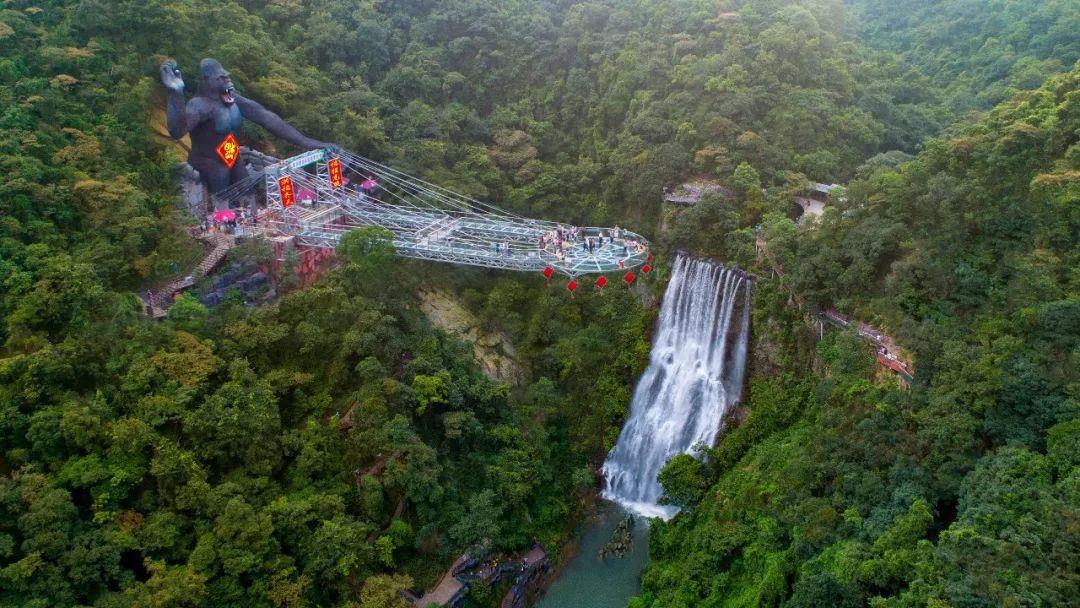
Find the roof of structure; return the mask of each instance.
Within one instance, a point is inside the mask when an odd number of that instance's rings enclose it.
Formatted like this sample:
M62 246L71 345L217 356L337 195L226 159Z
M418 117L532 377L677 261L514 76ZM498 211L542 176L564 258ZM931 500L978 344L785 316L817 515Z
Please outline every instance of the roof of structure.
M669 203L682 204L697 204L706 193L716 193L725 198L735 198L735 193L717 182L702 180L698 181L685 183L670 192L665 191L664 196L664 201Z
M833 190L841 186L838 184L826 184L814 182L812 184L813 191L822 193L827 194Z

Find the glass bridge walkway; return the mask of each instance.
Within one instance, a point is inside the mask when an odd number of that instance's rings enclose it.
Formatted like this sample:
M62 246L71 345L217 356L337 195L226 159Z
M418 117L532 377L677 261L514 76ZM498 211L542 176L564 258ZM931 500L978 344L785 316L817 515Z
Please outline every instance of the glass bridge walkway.
M579 227L522 217L458 194L367 159L344 151L313 150L266 167L263 171L214 196L221 201L235 202L254 188L261 179L264 183L268 209L257 217L256 229L263 234L294 237L304 246L333 248L344 233L364 226L377 226L390 231L397 255L412 258L500 269L564 274L570 277L632 270L651 261L648 242L641 236L621 228Z

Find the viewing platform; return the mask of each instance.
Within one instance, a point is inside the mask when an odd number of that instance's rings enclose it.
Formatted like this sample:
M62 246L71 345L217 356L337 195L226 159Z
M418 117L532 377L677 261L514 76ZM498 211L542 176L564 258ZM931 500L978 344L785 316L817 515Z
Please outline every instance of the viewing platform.
M342 151L313 150L265 167L263 171L215 196L233 204L261 184L265 188L266 208L258 217L253 231L268 236L292 236L306 247L333 248L348 231L374 225L389 230L396 253L403 257L507 270L544 272L548 269L569 276L626 271L645 264L651 259L648 241L640 235L619 227L582 227L523 217L455 193L367 159Z

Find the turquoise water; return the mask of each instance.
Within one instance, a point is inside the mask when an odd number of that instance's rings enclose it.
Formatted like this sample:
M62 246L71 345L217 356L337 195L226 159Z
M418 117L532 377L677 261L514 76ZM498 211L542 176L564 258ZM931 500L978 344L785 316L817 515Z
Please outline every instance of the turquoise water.
M535 608L625 608L629 599L640 592L640 576L646 563L648 530L646 520L640 517L635 518L633 550L621 558L609 557L601 562L596 555L610 538L615 527L625 516L625 512L614 503L604 503L598 518L580 540L577 552Z

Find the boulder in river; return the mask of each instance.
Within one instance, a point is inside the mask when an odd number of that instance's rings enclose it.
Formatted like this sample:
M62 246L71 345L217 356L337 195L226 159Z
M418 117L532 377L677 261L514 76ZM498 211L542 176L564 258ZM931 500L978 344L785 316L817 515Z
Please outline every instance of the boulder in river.
M623 557L633 549L633 530L634 520L633 515L627 515L615 528L607 544L598 551L598 555L599 559L605 559L610 556L615 557Z

